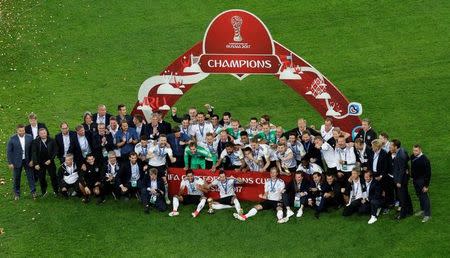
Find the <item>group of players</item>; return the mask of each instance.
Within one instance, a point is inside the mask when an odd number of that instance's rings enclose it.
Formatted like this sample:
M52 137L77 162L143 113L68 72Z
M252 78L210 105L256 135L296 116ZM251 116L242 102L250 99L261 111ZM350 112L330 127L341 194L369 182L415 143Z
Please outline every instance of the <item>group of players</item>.
M107 196L128 200L135 197L142 202L146 214L152 206L159 211L166 211L171 203L172 209L168 216L177 216L180 203L197 205L191 216L197 217L207 203L209 207L208 212L234 207L236 219L243 221L263 210L276 210L277 223L286 223L293 216L302 217L305 207L312 207L316 218L327 209L343 207L343 215L348 216L357 213L370 215L369 224L376 222L381 212L387 213L397 204L399 212L396 218L401 219L414 214L408 188L409 177L412 177L415 190L420 202L420 210L417 214L425 223L431 218L428 194L431 172L430 163L418 144L413 146L413 154L409 158L398 139L390 141L386 132L377 136L368 119L363 120L360 131L354 136L335 127L331 118L326 118L319 130L307 126L306 119L298 119L296 128L288 131L272 124L268 115L251 118L246 126L226 111L220 118L207 103L205 113L194 108L190 108L185 116L178 117L176 107L171 110L172 120L180 125L174 127L162 118L162 113L154 112L147 123L139 113L133 117L127 114L125 105L119 105L117 117L108 114L105 105L99 105L96 114L86 112L83 117L83 123L70 130L67 122L60 123L60 132L52 139L44 123L39 123L34 113L29 115L29 125L17 125L17 134L10 138L7 148L8 164L13 171L15 200L20 199L20 174L25 169L33 198L37 198L35 180L39 181L43 197L47 195L47 185L46 174L49 174L54 194L68 198L72 196L81 196L83 202L88 202L95 196L98 204L105 202ZM236 184L246 185L242 179L233 177L233 171L247 171L251 173L270 173L270 177L265 181L264 190L259 196L262 201L244 214L235 192ZM181 181L179 193L170 200L168 194L167 167L177 167L186 169L186 174ZM209 182L194 174L196 169L220 170L218 177ZM216 200L205 197L210 190L219 190L220 199ZM282 180L278 175L284 175L291 180ZM55 159L59 159L60 167L56 169Z

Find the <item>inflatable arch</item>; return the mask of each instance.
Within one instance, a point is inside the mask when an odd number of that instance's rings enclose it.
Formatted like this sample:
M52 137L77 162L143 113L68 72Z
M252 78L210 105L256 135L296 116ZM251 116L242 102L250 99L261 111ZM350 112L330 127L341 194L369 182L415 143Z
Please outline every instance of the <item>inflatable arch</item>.
M361 124L362 104L355 102L349 102L345 96L321 73L302 58L291 51L273 39L265 24L257 17L251 13L243 10L228 10L215 17L209 25L203 39L175 60L158 75L150 77L141 84L138 94L138 99L131 114L141 113L148 122L153 111L159 110L166 114L177 101L181 97L197 83L206 78L211 74L230 74L241 80L252 74L273 74L305 99L323 117L332 117L335 125L348 132L352 132Z

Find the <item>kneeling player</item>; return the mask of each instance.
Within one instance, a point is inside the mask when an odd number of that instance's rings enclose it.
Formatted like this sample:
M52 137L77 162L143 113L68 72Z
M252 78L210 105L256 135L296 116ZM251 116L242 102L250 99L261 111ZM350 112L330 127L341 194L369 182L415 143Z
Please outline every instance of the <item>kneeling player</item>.
M242 215L235 213L232 215L237 219L244 221L248 218L254 216L258 211L272 209L277 210L277 214L278 222L280 223L284 222L283 217L283 205L281 201L281 196L285 189L285 185L284 181L278 178L278 172L276 168L271 168L270 173L270 178L265 182L264 189L264 194L260 194L259 197L265 200L260 203L256 205L246 214Z
M212 214L215 210L231 208L234 206L238 214L241 214L242 212L241 206L236 196L235 191L235 184L242 184L243 180L239 178L232 178L234 177L227 178L224 171L220 170L218 178L212 181L208 188L214 187L214 186L218 187L220 194L220 199L215 202L212 198L208 198L208 202L209 208L208 213Z
M78 173L79 171L76 165L73 161L73 155L69 153L66 155L64 163L61 166L58 173L60 181L60 190L62 194L65 198L69 198L69 190L72 189L71 197L72 196L76 196L80 186L79 181L79 177Z
M100 167L96 164L94 155L89 153L86 157L86 162L82 165L81 169L80 178L80 190L83 195L82 201L86 203L90 201L91 196L94 195L99 197L97 204L103 203L104 199L100 196L101 190L100 191L101 183L101 172Z
M197 204L197 209L191 214L195 219L198 215L205 205L206 201L206 197L204 195L208 190L203 179L194 176L193 171L189 168L186 172L186 177L181 181L179 195L173 196L173 211L168 214L172 217L179 215L178 209L180 201L185 205L192 204ZM187 195L183 196L184 190L187 189Z
M154 206L158 211L162 212L167 209L166 203L164 201L165 191L165 187L164 182L162 178L158 178L158 170L155 168L151 168L148 174L150 175L145 175L144 177L142 191L141 196L142 194L142 199L144 206L144 212L149 213L150 206Z

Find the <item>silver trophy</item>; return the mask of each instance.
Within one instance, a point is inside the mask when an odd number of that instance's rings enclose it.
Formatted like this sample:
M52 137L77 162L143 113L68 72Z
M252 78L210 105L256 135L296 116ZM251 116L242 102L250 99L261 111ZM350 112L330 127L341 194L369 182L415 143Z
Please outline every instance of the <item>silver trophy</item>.
M233 16L231 19L231 23L233 27L234 31L234 36L233 40L236 42L241 42L242 40L242 38L240 32L243 21L241 17L239 16Z

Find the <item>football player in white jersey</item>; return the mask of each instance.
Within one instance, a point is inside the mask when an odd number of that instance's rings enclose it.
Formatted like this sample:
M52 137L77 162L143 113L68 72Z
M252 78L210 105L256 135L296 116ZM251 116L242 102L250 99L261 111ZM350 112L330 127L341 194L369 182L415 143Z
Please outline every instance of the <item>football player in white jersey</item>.
M196 210L191 214L195 219L198 215L205 205L207 199L204 195L208 190L207 186L202 178L194 176L193 170L187 169L185 178L181 181L180 186L179 194L173 197L173 211L168 214L172 217L179 215L178 209L180 201L185 205L192 204L196 204L197 206ZM187 194L184 195L186 189Z
M197 141L197 143L203 143L206 141L206 137L207 133L213 133L214 129L212 125L209 121L205 121L205 115L203 112L199 112L198 114L197 112L196 119L197 123L190 126L190 135L194 137Z
M276 157L277 155L277 161L276 161L278 169L282 175L290 175L296 171L297 166L297 162L291 149L286 146L286 144L280 143L278 143L277 146Z
M170 147L167 142L167 138L165 134L161 134L159 137L158 142L155 141L153 145L148 148L148 154L147 152L148 162L149 168L156 168L158 171L158 178L162 178L164 182L165 188L165 198L166 204L170 204L170 201L168 197L168 185L166 176L167 172L166 156L168 156L172 164L177 160L173 155L172 149Z
M278 172L276 168L272 168L270 171L270 178L266 180L264 187L264 193L259 195L260 198L265 200L254 206L246 215L235 213L232 215L239 220L244 221L253 216L260 210L267 210L271 209L277 211L277 218L278 223L284 223L283 217L283 213L282 194L285 190L285 185L284 181L278 178Z
M209 208L208 213L212 214L216 210L231 208L234 206L238 214L242 214L242 211L240 203L236 196L235 189L236 184L242 184L243 180L240 178L229 177L227 178L224 170L220 170L218 178L214 179L208 187L210 189L214 187L217 187L219 191L220 197L216 202L212 198L208 198L208 202Z

